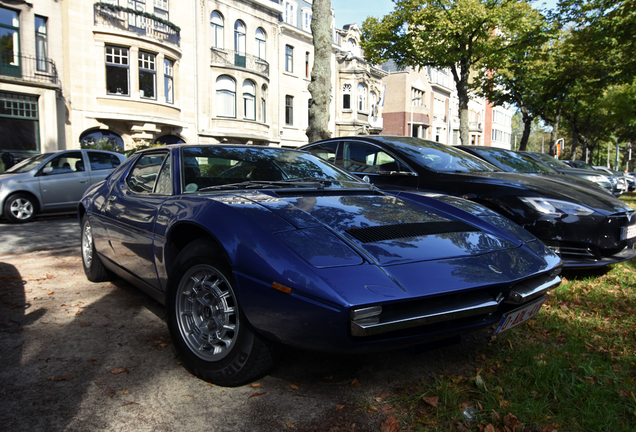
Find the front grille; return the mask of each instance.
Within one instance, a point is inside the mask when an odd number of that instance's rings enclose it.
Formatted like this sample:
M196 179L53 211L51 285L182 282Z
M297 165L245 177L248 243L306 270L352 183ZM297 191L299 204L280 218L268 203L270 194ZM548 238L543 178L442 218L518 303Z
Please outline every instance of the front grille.
M479 229L461 221L436 221L434 222L411 223L359 228L355 228L347 229L345 232L363 243L370 243L379 241L413 237L459 232L474 232L479 231Z

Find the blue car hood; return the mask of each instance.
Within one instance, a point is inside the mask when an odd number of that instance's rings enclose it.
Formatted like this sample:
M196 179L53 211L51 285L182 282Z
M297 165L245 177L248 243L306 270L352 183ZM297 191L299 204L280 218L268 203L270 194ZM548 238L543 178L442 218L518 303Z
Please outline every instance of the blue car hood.
M378 265L396 265L422 261L466 257L519 247L521 243L478 228L431 206L393 196L381 195L319 196L297 196L274 199L270 196L254 194L249 198L283 218L298 229L288 235L279 234L282 239L302 255L316 255L321 243L330 245L328 250L335 254L347 255L346 251L338 250L338 243L345 244ZM334 241L336 236L342 241Z

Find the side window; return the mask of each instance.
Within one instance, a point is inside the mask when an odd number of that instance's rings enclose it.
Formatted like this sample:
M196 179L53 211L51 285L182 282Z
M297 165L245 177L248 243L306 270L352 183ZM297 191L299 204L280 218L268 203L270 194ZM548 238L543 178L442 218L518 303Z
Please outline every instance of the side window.
M45 165L44 171L47 175L51 175L72 173L80 171L84 171L84 165L81 152L68 152L60 155L54 158Z
M312 153L312 154L332 163L336 163L336 159L338 147L338 142L328 142L326 143L318 144L311 147L306 150Z
M157 182L155 189L155 194L168 195L172 195L171 166L171 159L169 155L168 155L160 172L158 177Z
M128 187L134 192L145 194L149 194L153 193L158 177L159 172L168 153L152 153L141 156L133 168L127 180Z
M111 170L115 168L120 165L120 160L114 155L107 153L95 152L89 151L88 154L90 165L92 171L107 170Z
M385 152L381 149L371 144L356 142L345 142L344 147L344 155L343 160L345 169L352 172L369 173L374 173L390 171L409 171L407 168L392 156Z

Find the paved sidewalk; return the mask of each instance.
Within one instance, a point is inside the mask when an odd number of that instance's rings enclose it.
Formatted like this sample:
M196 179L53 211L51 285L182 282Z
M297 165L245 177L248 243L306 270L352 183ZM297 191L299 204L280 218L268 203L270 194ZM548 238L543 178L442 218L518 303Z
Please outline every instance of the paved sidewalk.
M80 244L80 229L76 215L57 215L53 216L42 216L37 218L34 222L22 224L16 224L8 223L5 219L0 220L0 256L9 255L15 255L40 251L49 251L64 248L75 247L79 248Z

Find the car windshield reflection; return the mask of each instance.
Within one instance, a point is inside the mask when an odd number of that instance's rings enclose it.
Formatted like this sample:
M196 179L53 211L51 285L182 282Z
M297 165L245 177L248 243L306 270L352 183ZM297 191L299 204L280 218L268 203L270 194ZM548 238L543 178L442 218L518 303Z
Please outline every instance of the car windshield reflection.
M184 193L192 193L200 191L245 189L315 188L319 189L356 188L369 189L370 185L314 156L307 153L293 150L274 148L257 148L200 146L202 147L185 147L181 149L181 162Z

